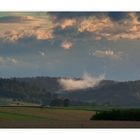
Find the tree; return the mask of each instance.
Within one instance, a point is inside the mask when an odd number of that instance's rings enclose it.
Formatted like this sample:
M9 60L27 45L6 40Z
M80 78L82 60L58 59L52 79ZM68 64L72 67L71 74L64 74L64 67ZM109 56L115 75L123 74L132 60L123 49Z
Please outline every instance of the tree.
M70 103L70 100L68 99L64 99L64 107L68 107Z
M62 99L55 99L50 102L50 106L63 106L64 102Z

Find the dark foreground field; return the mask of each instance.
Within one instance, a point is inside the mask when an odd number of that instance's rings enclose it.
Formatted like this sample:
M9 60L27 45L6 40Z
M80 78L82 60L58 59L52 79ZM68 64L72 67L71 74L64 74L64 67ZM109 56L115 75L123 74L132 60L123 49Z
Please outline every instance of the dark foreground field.
M0 107L0 128L140 128L140 121L104 121L90 120L91 116L96 113L94 111L86 110L65 109L63 108L40 108L34 107L36 108L28 107Z

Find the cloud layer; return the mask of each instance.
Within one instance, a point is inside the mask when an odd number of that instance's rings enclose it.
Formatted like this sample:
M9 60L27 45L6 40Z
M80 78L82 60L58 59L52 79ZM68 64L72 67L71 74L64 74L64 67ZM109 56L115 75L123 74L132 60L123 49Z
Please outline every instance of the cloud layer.
M12 64L17 64L18 62L19 61L12 57L4 57L0 56L0 64L7 64L5 63Z
M59 29L62 32L69 32L69 39L72 44L72 40L77 38L78 39L80 34L85 33L93 34L93 39L98 40L105 39L110 41L125 40L133 40L140 39L140 18L139 13L113 12L106 13L106 12L99 13L95 12L54 12L46 14L45 15L42 11L39 16L35 16L35 14L29 15L25 13L17 14L12 13L12 14L2 17L0 17L0 24L1 28L0 39L7 41L15 42L21 39L34 37L38 40L52 40L52 41L57 39L61 41L61 43L65 41L67 37L63 34L55 34L55 31ZM72 30L69 29L71 28Z
M140 27L140 22L139 20L140 18L138 13L123 13L112 12L108 13L101 13L95 14L87 13L84 15L83 13L80 17L77 16L75 15L79 13L74 13L66 16L64 13L65 17L60 14L56 14L62 17L63 17L60 21L57 17L58 20L55 20L56 23L57 21L57 26L60 26L62 30L70 27L75 29L75 34L78 33L78 34L81 33L86 32L91 33L95 35L95 40L99 40L104 39L111 41L124 40L133 40L140 39L140 31L139 33Z
M29 38L33 37L37 39L38 40L49 40L53 38L52 25L53 27L53 25L47 16L43 18L42 17L26 16L25 16L21 14L21 15L0 17L0 25L2 29L0 35L0 39L4 40L5 41L15 42L19 40L20 39Z
M78 80L76 79L66 78L62 78L58 80L59 83L62 88L67 91L71 91L84 89L96 87L101 81L105 79L105 75L101 75L97 77L94 77L88 74L84 74L82 78L83 79Z
M97 57L104 58L117 59L115 60L120 59L122 58L122 52L115 52L111 50L97 50L94 52L90 51L89 54L90 55L96 56Z

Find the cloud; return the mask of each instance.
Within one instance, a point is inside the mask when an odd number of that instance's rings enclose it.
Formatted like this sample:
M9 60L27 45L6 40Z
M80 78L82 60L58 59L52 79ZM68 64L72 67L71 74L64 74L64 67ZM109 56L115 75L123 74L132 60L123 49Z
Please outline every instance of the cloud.
M8 24L11 23L22 23L31 21L36 20L31 16L3 16L5 17L0 17L0 24L3 23L7 24L6 23Z
M74 19L66 19L62 21L60 25L62 29L66 29L65 28L73 26L76 22L76 20Z
M49 15L55 17L55 19L59 20L63 20L67 18L71 19L76 18L80 18L92 16L96 16L94 15L99 16L103 14L104 13L98 12L49 12Z
M113 25L109 18L106 17L102 18L98 18L94 16L95 17L91 17L87 19L82 20L79 24L78 27L78 31L81 32L86 32L84 31L91 32L98 32L103 30L107 28L113 28Z
M72 48L72 43L68 41L64 41L61 45L61 47L68 50L68 49Z
M124 13L124 15L121 13L112 13L112 17L104 16L100 18L96 17L91 17L87 19L82 20L77 27L79 32L90 32L94 34L96 40L106 39L111 41L124 40L133 40L140 39L140 21L138 20L139 16L135 13ZM119 15L122 14L122 17L120 17L120 20L118 15ZM113 18L114 16L114 20Z
M59 13L51 13L53 14L48 13L51 15L55 15L57 20L54 21L58 23L57 24L55 27L57 27L60 26L62 30L66 29L70 30L69 29L70 26L72 30L73 28L73 34L75 34L74 36L78 35L85 32L91 33L94 35L94 39L97 40L105 39L110 41L125 40L133 40L140 39L140 20L139 22L140 17L138 13L132 12L133 13L123 12L104 12L100 13L88 12L80 13L82 12L66 12L62 13L58 12Z
M9 58L9 62L10 61L15 64L19 63L18 62L15 58Z
M7 64L5 63L12 64L17 64L18 62L18 60L12 57L4 57L0 56L0 64Z
M0 17L1 32L0 33L0 39L7 41L15 42L21 39L33 37L38 40L49 40L58 39L63 40L67 39L64 37L69 37L69 39L73 38L75 39L80 38L80 34L88 33L94 35L92 35L93 39L98 40L105 39L110 41L127 40L131 40L140 39L140 18L139 14L134 12L130 13L126 12L50 12L47 14L46 12L45 14L41 13L37 14L38 16L34 14L28 13L13 14L12 16L6 16ZM59 34L59 36L57 32L61 33ZM66 34L67 36L64 35Z
M41 56L45 56L45 52L39 51L39 52Z
M23 30L25 29L21 30L23 29L19 30L18 29L16 30L12 30L2 33L0 33L0 39L2 39L6 41L15 42L19 40L19 39L28 38L34 37L38 40L49 40L53 39L53 33L51 31L41 30L40 29L34 30L28 29L30 30Z
M49 40L53 38L53 24L49 18L50 17L39 17L27 16L19 15L17 16L12 16L0 17L0 24L2 29L1 30L0 35L0 39L7 41L15 42L19 40L20 39L34 37L38 40Z
M59 79L58 81L60 85L64 90L71 91L84 89L96 87L101 81L105 79L105 75L101 75L97 77L92 77L92 76L88 74L84 74L82 78L78 80L79 79L64 78Z
M125 20L123 19L127 18L128 13L126 12L108 12L107 14L110 18L112 20L116 21Z
M115 53L114 51L110 50L97 50L94 52L89 52L89 55L93 55L97 57L104 58L117 59L121 59L122 52Z
M33 32L32 36L34 36L39 40L46 40L53 39L53 35L52 32L48 32L39 30L40 31Z

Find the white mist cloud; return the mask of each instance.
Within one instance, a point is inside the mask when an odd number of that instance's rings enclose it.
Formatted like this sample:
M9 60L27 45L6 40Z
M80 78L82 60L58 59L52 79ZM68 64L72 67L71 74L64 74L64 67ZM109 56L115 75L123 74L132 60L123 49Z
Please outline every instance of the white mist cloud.
M116 59L117 60L122 58L122 54L124 53L120 52L115 52L111 50L97 50L94 52L91 50L89 50L89 55L92 55L97 57L104 58Z
M4 57L0 56L0 64L7 64L5 63L10 64L17 64L18 62L18 60L12 57Z
M45 52L41 51L39 51L39 52L41 56L45 56Z
M58 81L60 85L60 87L61 85L63 89L69 91L84 89L95 87L103 80L105 79L105 75L103 74L97 77L94 77L89 74L85 73L82 77L82 78L78 80L76 79L69 78L65 79L67 78L62 78L58 80Z

